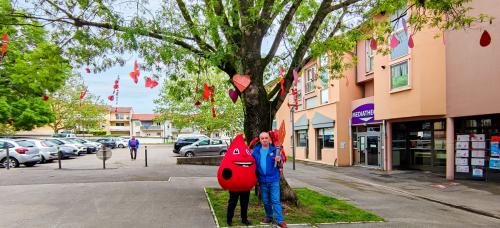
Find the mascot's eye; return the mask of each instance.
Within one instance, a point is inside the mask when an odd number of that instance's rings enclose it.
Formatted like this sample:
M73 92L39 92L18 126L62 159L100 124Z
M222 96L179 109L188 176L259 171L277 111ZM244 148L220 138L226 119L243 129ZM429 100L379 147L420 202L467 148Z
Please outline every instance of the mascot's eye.
M233 152L234 155L240 154L239 149L235 149Z

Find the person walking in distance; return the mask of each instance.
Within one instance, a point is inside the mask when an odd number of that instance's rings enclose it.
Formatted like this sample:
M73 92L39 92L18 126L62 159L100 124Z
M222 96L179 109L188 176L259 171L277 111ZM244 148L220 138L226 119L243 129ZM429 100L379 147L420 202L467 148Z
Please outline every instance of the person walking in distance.
M130 150L131 159L134 160L136 160L137 153L138 147L139 149L140 144L139 140L134 137L136 136L132 136L130 140L128 142L128 147Z
M269 133L263 131L259 136L260 145L256 146L251 154L255 159L257 167L257 177L261 192L266 216L262 221L262 223L269 224L273 222L273 211L276 220L276 224L280 227L283 228L287 227L282 212L282 208L280 200L280 167L275 165L275 160L280 157L276 153L276 147L272 145Z

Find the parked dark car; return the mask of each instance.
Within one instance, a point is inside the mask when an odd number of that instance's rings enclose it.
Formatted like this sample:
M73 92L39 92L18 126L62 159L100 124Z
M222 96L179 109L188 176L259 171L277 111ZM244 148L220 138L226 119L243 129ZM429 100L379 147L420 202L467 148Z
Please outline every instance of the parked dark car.
M178 137L176 143L175 141L173 152L179 154L181 148L187 145L190 145L202 138L207 138L208 140L208 137L203 135L188 135L186 136L180 136Z
M109 148L114 149L117 147L116 141L114 139L110 138L103 138L99 139L95 142L98 142Z

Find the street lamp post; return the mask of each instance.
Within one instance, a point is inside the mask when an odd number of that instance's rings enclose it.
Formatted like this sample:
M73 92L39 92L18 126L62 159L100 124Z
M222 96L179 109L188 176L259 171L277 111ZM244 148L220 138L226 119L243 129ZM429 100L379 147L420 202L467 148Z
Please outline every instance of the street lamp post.
M294 120L294 114L295 106L298 104L295 104L295 101L292 96L289 100L290 108L291 121L292 137L292 153L293 157L292 162L293 166L293 170L295 170L295 160L296 156L295 145L295 137Z

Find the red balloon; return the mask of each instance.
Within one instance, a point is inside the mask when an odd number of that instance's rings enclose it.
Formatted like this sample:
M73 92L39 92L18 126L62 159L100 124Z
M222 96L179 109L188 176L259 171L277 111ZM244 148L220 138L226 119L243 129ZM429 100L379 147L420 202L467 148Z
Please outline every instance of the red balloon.
M480 40L480 44L483 48L484 47L488 46L491 42L491 37L487 30L485 30L481 36Z
M219 167L217 176L220 186L224 189L231 191L249 191L257 184L256 169L256 164L255 160L251 154L251 149L246 145L242 134L240 134L235 137L230 146Z

